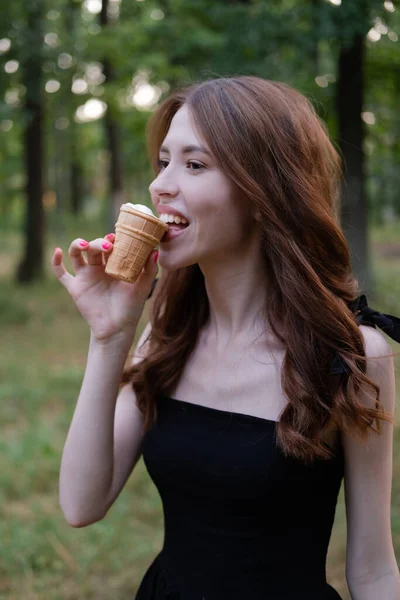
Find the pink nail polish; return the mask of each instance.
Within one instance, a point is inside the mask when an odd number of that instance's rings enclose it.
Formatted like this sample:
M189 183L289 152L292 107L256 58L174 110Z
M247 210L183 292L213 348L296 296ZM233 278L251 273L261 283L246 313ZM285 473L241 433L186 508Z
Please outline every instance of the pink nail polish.
M106 242L102 244L102 248L107 250L108 249L110 248L112 244L108 242Z
M154 256L154 262L157 264L159 252L157 251Z
M112 239L115 235L116 234L111 233L105 236L107 239Z
M84 240L80 242L80 246L81 246L83 247L88 245L90 243Z

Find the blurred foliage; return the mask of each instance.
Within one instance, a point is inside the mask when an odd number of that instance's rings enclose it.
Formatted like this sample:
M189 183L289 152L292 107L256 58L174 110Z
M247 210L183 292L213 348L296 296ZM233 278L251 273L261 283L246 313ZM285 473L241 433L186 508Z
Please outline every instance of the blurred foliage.
M375 122L367 125L368 185L372 218L382 219L382 207L391 207L393 214L400 214L400 199L397 193L400 175L400 116L397 108L400 89L400 43L396 41L400 26L399 12L379 0L350 0L341 4L320 0L305 3L298 0L233 0L227 1L205 0L110 0L107 28L99 25L100 0L14 0L3 6L0 33L0 226L20 228L24 209L23 126L29 116L23 111L23 100L27 91L22 82L21 69L9 62L16 61L21 65L37 56L43 64L41 89L45 99L46 163L46 189L56 193L46 195L44 200L48 216L56 209L59 227L71 208L71 162L80 164L86 201L103 211L106 200L106 170L108 158L104 148L104 135L101 116L85 122L75 116L91 98L103 102L120 123L122 134L123 168L128 196L145 194L151 175L146 154L144 135L145 124L155 102L139 106L134 97L146 85L155 86L155 100L162 98L177 86L206 78L242 74L250 74L283 81L296 86L310 97L334 136L336 131L335 88L337 55L341 44L347 44L355 33L366 35L372 28L379 41L367 39L366 90L366 111ZM31 31L30 14L38 6L45 16L40 25L42 45L36 43L38 31ZM104 83L103 62L106 57L112 65L114 75L111 84Z
M0 292L0 325L7 325L11 324L18 325L24 325L31 317L31 313L21 301L17 302L5 292L3 287Z
M400 26L399 12L380 0L348 0L340 4L322 0L315 0L305 3L298 0L141 0L109 0L109 24L103 28L99 25L100 0L14 0L3 5L0 29L0 226L20 228L24 209L23 126L29 118L22 107L27 88L22 84L21 65L37 56L43 65L41 89L45 102L46 164L46 189L56 193L45 195L44 201L48 217L56 210L58 224L63 223L71 207L71 163L79 163L88 210L103 210L107 192L106 179L107 164L101 115L85 122L76 117L90 99L103 102L121 124L124 179L129 197L145 195L151 177L144 141L145 124L155 102L139 106L135 94L142 92L145 85L155 86L155 100L161 99L177 86L206 78L239 74L251 74L284 81L296 86L310 97L334 136L336 131L335 89L337 56L341 45L349 43L354 33L376 32L367 38L366 89L366 111L375 122L367 125L368 185L371 213L375 220L382 219L382 207L390 206L393 214L400 214L400 199L397 193L400 175L400 115L397 107L400 89L400 42L396 41ZM38 31L31 31L30 14L38 6L45 16L41 24L41 46L35 42ZM103 62L106 57L110 61L114 75L111 84L104 83ZM9 61L18 61L17 68Z

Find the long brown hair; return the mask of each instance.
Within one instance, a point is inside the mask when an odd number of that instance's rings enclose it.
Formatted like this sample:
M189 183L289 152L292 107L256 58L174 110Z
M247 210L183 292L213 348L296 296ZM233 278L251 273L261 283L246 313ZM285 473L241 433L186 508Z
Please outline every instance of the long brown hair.
M286 454L308 461L317 457L328 458L332 455L324 441L324 435L332 425L365 441L370 430L379 431L380 420L392 420L379 402L379 386L366 376L364 339L350 307L361 291L351 268L349 247L340 226L340 159L322 123L307 98L287 85L250 76L206 80L178 91L162 102L148 123L147 140L154 171L158 174L158 153L174 115L184 103L188 106L195 125L215 157L219 167L242 193L243 201L250 204L259 217L263 243L263 251L269 284L265 316L274 334L285 345L286 353L282 368L282 388L288 400L277 425L277 444ZM148 430L156 417L156 398L162 395L171 395L195 346L199 331L209 318L209 308L203 275L198 265L194 265L164 273L157 285L151 307L149 349L143 361L125 371L122 383L131 381ZM355 396L363 383L373 387L376 394L376 409L361 406ZM338 354L349 370L349 376L331 374L332 363Z

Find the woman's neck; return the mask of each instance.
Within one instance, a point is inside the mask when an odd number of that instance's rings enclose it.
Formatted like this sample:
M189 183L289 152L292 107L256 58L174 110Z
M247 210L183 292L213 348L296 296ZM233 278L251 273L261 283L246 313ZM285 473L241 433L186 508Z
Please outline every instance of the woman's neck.
M229 348L232 343L237 344L244 340L254 339L268 329L264 313L268 287L267 277L261 253L256 254L253 250L236 257L231 255L224 260L220 257L207 265L199 265L205 278L205 285L209 303L210 315L207 325L208 335L222 351Z

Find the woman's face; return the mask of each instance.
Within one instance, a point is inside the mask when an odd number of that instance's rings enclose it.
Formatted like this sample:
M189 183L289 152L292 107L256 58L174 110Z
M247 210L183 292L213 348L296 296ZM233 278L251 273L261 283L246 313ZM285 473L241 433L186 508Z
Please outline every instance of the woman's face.
M173 270L197 263L212 264L241 251L249 236L254 235L253 221L245 198L241 198L237 189L219 168L209 149L199 135L194 129L190 120L188 107L184 104L173 117L169 130L160 150L159 157L161 170L150 186L151 200L158 214L167 213L169 208L175 209L189 221L189 226L181 231L176 237L160 244L159 265L168 270Z

